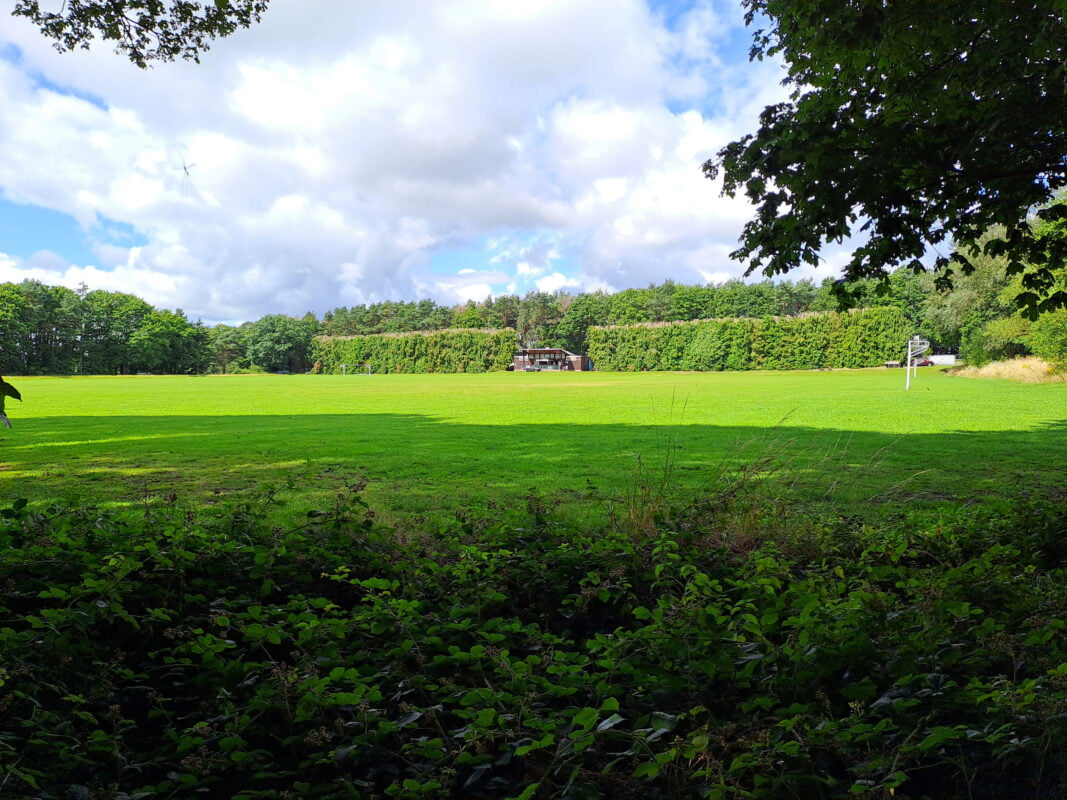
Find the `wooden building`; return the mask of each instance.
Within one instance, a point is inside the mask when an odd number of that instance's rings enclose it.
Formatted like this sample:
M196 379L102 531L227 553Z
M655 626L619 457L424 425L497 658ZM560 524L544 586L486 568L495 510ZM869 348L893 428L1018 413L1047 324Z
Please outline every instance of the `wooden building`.
M511 369L515 371L588 371L593 367L587 357L574 354L560 348L527 348L519 351L514 357Z

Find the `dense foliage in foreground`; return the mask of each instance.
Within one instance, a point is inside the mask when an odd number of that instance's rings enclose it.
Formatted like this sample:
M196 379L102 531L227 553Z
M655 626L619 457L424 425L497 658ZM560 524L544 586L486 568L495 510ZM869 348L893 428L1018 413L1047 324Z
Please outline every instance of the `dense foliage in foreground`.
M21 502L3 511L0 533L0 707L0 789L5 797L429 797L885 797L1053 797L1062 788L1067 721L1066 518L1062 507L1030 504L881 529L846 520L791 519L770 507L749 504L735 487L702 506L652 519L632 509L604 530L572 530L551 522L534 496L523 524L470 525L414 541L378 527L359 499L357 484L338 494L337 508L310 514L306 526L284 531L267 524L271 493L216 518L198 518L173 506L118 513L76 508L31 512Z

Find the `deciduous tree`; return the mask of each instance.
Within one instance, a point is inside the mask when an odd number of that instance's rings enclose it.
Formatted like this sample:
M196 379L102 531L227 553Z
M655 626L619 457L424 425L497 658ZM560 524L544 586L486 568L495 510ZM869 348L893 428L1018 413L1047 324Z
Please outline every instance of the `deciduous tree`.
M196 61L214 38L227 36L258 21L270 0L210 0L206 3L189 0L66 0L62 3L47 3L44 10L38 0L17 0L13 14L27 18L39 26L43 34L54 41L55 47L62 52L80 48L87 49L96 38L115 43L117 51L125 55L136 65L143 68L155 60L169 61L179 58Z
M453 324L458 328L479 328L483 327L483 319L476 304L472 300L467 302L466 306L460 306L462 310L458 310L455 314Z
M1067 259L1067 238L1041 242L1030 231L1034 207L1042 219L1065 218L1067 208L1047 204L1067 181L1067 6L1060 0L743 0L747 23L756 27L752 58L781 57L787 68L788 101L764 109L758 131L726 146L703 166L709 178L723 173L726 194L744 193L757 207L734 256L769 276L818 262L821 247L855 234L860 238L845 269L846 279L885 278L900 264L919 269L929 248L957 248L936 258L946 280L955 268L970 271L968 252L993 225L1003 226L1005 237L984 242L982 254L1007 257L1007 272L1023 275L1023 290L1016 300L1030 316L1067 304L1067 293L1056 286L1051 268Z
M230 325L219 324L209 330L209 348L212 368L217 371L224 374L237 362L237 366L248 366L239 363L245 356L245 347L244 336L240 330Z
M133 369L140 371L174 374L204 372L209 364L207 331L199 322L191 323L180 309L174 312L158 309L153 309L144 316L139 327L131 334L129 344Z
M251 325L246 335L247 354L252 363L269 371L300 371L307 368L311 341L314 333L303 321L282 315L266 315Z

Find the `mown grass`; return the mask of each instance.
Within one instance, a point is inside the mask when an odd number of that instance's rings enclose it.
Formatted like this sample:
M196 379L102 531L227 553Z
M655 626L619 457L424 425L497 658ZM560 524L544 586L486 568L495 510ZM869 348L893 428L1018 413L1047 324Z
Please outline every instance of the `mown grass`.
M0 440L0 797L475 798L753 798L990 800L1065 796L1067 718L1067 522L1063 510L1067 386L959 380L926 369L905 394L902 370L829 373L18 379L25 403L11 410L16 427ZM294 519L283 525L269 489L299 473L289 492Z
M509 508L544 504L570 517L603 516L605 505L625 514L627 505L686 502L714 492L735 470L753 466L767 498L808 504L831 503L847 514L899 501L961 503L1054 488L1067 470L1067 386L959 380L927 368L905 393L902 370L773 373L517 374L394 376L272 376L21 378L15 381L26 401L9 410L16 426L0 440L0 466L4 499L25 497L35 504L76 495L115 505L161 502L215 503L241 490L305 473L295 511L326 504L347 477L360 472L370 481L365 497L392 521L431 528L454 515L492 517Z

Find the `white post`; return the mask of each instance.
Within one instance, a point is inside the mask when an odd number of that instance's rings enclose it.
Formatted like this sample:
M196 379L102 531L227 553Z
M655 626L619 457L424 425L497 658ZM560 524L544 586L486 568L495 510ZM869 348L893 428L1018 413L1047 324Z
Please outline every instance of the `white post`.
M913 368L917 378L917 357L928 350L930 346L929 341L921 340L917 334L907 344L906 377L906 391L910 389L910 384Z

